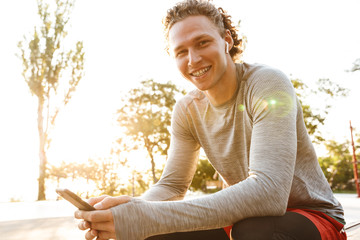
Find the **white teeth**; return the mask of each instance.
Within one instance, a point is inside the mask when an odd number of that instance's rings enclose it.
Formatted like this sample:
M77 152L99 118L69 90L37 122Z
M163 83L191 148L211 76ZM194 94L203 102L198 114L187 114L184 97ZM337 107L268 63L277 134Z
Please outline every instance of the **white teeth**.
M202 76L204 74L210 69L210 67L206 67L206 68L200 70L192 73L190 74L196 77Z

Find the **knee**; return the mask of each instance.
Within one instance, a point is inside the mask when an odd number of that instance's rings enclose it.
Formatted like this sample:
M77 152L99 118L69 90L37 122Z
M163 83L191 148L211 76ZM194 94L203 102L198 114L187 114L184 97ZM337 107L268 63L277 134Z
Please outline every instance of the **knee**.
M233 240L237 240L250 239L249 236L255 230L254 227L249 220L250 219L246 219L244 220L243 220L234 224L231 231L231 236Z
M273 233L273 228L271 225L271 223L267 222L266 224L258 218L250 218L238 222L234 224L234 225L231 232L231 236L233 240L266 240L271 239L271 237Z

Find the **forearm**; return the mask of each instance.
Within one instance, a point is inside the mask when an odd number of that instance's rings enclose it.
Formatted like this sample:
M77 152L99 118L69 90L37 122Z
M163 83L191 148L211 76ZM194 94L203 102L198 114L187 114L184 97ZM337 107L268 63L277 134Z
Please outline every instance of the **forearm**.
M186 194L187 188L186 186L181 187L177 188L170 186L172 185L165 184L160 181L149 189L149 190L139 197L139 199L150 201L167 201L182 200Z
M259 216L282 215L286 209L286 197L284 197L287 193L281 190L273 191L268 189L268 184L262 184L259 179L251 178L217 193L196 199L179 201L157 202L148 202L143 200L137 199L129 203L118 206L112 209L116 229L117 239L126 240L138 240L155 235L183 231L191 231L224 227L232 224L242 219L250 217Z

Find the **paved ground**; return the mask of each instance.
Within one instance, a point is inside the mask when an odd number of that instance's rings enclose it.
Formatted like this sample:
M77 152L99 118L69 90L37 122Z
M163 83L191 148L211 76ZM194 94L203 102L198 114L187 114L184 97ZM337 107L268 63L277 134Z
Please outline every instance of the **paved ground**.
M360 221L360 198L358 198L356 194L335 194L335 197L339 200L343 207L345 212L345 219L347 223L347 225L351 225L352 223Z
M72 205L64 201L50 201L46 202L18 203L0 203L0 240L56 240L77 240L84 239L83 232L77 229L77 221L72 216L75 209ZM350 226L356 222L360 221L360 198L357 198L355 194L336 194L336 196L342 204L345 210L345 218L347 222L347 226ZM348 232L349 240L360 239L355 237L360 235L360 226L355 229Z
M85 239L83 232L77 229L76 224L76 220L72 217L61 217L57 218L45 218L26 220L8 221L4 222L0 222L0 239L5 240L67 240L78 240Z
M354 194L335 194L335 195L339 200L343 206L345 211L345 218L347 223L346 227L348 228L347 231L348 240L360 240L360 225L357 224L360 223L360 198L359 198Z
M76 208L66 201L45 201L43 202L32 202L10 203L0 203L0 239L4 240L78 240L85 239L83 232L77 229L77 220L73 218L73 213Z

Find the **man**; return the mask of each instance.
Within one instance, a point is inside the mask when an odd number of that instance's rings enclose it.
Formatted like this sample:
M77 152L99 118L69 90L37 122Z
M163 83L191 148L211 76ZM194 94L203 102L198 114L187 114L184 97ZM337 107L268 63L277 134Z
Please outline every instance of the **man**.
M178 4L168 11L164 22L170 52L184 78L192 82L197 89L188 94L175 105L172 121L172 135L169 157L160 181L139 199L124 196L113 198L103 196L89 200L99 210L91 212L76 211L75 217L86 220L78 225L81 230L90 229L86 234L86 239L107 239L114 238L122 240L159 239L229 239L223 227L232 226L231 237L236 240L245 239L347 239L342 229L344 224L343 210L340 204L335 198L319 166L315 152L306 130L303 120L302 111L291 83L283 73L277 70L263 65L241 64L233 62L241 52L240 48L241 42L238 38L229 16L222 10L205 1L188 0ZM215 168L227 183L229 187L214 194L196 199L182 200L190 184L195 171L200 148L203 148L207 156Z

